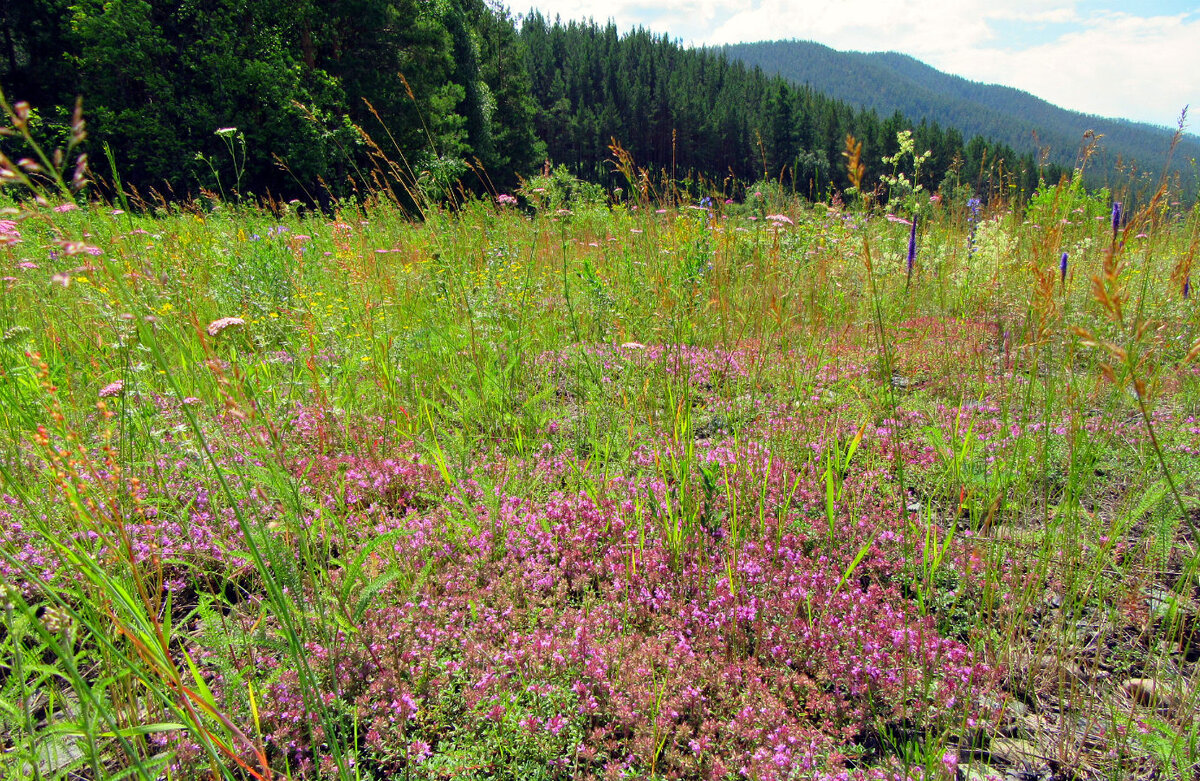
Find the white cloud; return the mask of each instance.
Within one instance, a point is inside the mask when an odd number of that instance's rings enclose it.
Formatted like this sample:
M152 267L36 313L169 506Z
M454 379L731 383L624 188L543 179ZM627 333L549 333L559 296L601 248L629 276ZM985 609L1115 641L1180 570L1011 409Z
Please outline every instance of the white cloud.
M611 18L623 31L638 24L693 45L794 38L812 40L843 50L904 52L945 71L979 81L1015 86L1064 107L1095 114L1173 125L1183 105L1190 102L1200 108L1200 12L1143 16L1115 11L1083 12L1074 0L787 0L661 0L651 5L643 0L612 0L602 12L564 0L542 0L536 7L549 18L579 19L592 16L602 23Z
M1142 18L1126 14L1108 14L1088 21L1051 42L1018 51L994 48L981 51L949 53L931 65L976 80L1001 82L1030 92L1058 105L1102 116L1126 117L1172 126L1184 105L1190 103L1200 110L1200 14Z

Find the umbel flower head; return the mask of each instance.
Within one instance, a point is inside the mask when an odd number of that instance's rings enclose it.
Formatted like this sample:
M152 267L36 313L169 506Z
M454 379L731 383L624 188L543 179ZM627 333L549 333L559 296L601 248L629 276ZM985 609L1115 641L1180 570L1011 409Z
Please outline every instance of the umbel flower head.
M244 319L239 317L224 317L210 323L207 328L207 333L211 336L216 336L225 330L231 327L244 325Z

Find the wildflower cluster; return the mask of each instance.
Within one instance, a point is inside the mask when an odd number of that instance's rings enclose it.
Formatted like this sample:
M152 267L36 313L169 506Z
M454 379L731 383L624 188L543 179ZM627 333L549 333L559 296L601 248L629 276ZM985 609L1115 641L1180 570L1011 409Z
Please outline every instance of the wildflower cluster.
M1083 205L1047 187L1035 207L968 201L967 215L923 202L880 218L872 196L808 209L776 183L737 185L693 203L699 184L660 204L646 191L615 205L562 170L509 195L403 221L392 207L347 207L336 215L198 209L150 218L87 205L0 224L7 310L0 346L0 401L8 432L0 446L0 657L0 699L35 709L0 717L0 776L26 774L62 736L84 732L99 766L62 772L306 779L459 778L897 779L1048 774L1029 757L1056 757L1064 776L1187 777L1194 750L1155 751L1189 729L1197 589L1186 562L1200 426L1194 418L1200 348L1188 298L1192 220L1172 213L1152 230L1144 213L1124 214L1107 193ZM862 151L852 138L846 158L858 172ZM70 329L45 312L70 312ZM939 271L911 287L921 267Z
M245 325L245 320L240 317L223 317L212 322L207 326L206 330L209 336L216 336L230 328Z

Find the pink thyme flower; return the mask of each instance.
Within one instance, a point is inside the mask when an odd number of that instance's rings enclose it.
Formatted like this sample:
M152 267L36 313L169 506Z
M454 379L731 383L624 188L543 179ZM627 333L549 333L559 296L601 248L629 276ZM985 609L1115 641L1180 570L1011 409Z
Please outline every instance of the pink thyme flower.
M502 206L515 206L517 203L517 199L513 196L509 194L501 194L497 196L497 202Z
M78 209L77 205L67 202L69 203L64 203L57 206L53 207L53 211L57 213L64 213Z
M124 388L124 384L123 380L118 380L107 385L98 392L98 396L101 398L110 398L122 395Z
M786 216L782 214L773 214L771 215L767 215L766 219L770 220L777 223L785 223L790 225L794 225L794 222Z
M236 326L241 326L245 324L244 319L239 317L225 317L214 321L207 326L207 331L210 336L216 336L228 328Z
M556 714L545 722L545 728L557 737L567 725L567 719L561 714Z

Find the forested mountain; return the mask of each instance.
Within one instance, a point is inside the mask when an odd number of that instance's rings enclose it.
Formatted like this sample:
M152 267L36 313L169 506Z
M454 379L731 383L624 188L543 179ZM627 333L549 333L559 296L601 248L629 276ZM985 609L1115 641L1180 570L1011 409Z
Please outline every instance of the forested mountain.
M913 129L916 149L932 153L915 174L929 192L949 181L980 192L1030 193L1041 176L1056 181L1062 170L1038 166L1030 148L1019 154L1002 141L965 136L951 126L863 109L727 59L719 52L689 49L640 29L622 35L613 25L550 22L534 12L517 26L506 11L477 0L26 0L0 5L0 83L10 100L26 100L41 111L31 123L43 137L65 139L76 96L82 96L92 168L108 179L108 150L127 185L173 198L211 189L226 198L247 194L323 201L383 189L407 203L462 187L478 193L504 191L542 168L544 160L566 165L577 176L613 186L624 184L614 171L609 143L617 140L655 180L679 179L690 192L736 192L740 185L768 178L807 196L824 197L849 187L842 154L849 134L863 144L864 186L887 196L879 177L897 171L881 159L896 152L899 131ZM0 151L23 157L12 139L0 139ZM898 171L913 175L911 158Z
M974 82L939 71L911 57L893 52L862 53L837 51L817 43L802 41L775 41L724 46L718 49L729 57L861 108L869 108L886 115L897 111L918 121L924 119L957 129L965 136L981 135L1011 146L1020 154L1045 149L1051 162L1068 167L1077 165L1086 130L1102 135L1098 156L1089 162L1092 183L1120 185L1128 178L1117 172L1118 164L1136 164L1139 169L1157 176L1164 168L1174 131L1151 125L1088 115L1063 109L1017 89ZM1188 178L1194 193L1196 176L1186 161L1200 156L1200 137L1186 135L1173 156L1173 169Z
M535 12L524 19L520 34L528 49L534 96L539 105L537 125L552 160L565 163L579 176L592 179L614 176L606 147L612 137L619 141L642 167L674 174L674 178L703 177L719 189L729 178L748 182L763 178L778 180L802 193L820 196L849 186L842 155L848 133L863 143L868 183L890 170L881 158L896 152L898 132L913 129L918 149L932 151L919 182L933 191L947 175L982 189L998 186L1002 169L1011 173L1006 183L1029 192L1037 183L1039 173L1032 153L1017 156L1011 148L977 137L966 143L958 131L931 123L913 124L897 113L882 119L875 111L856 109L846 103L729 60L711 51L688 49L640 28L622 36L614 25L572 22L552 24ZM1055 181L1060 170L1043 171Z

